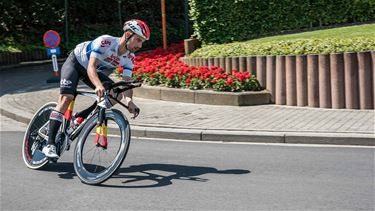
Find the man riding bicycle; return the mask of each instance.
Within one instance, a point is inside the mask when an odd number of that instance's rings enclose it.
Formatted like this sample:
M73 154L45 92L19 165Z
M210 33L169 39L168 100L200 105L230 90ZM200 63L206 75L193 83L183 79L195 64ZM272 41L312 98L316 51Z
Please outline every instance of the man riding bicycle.
M88 41L78 44L68 57L61 69L60 94L59 100L57 105L50 115L50 119L48 135L48 144L44 147L42 151L47 157L54 158L58 157L56 152L55 139L60 126L63 120L64 113L68 108L69 104L74 98L79 80L81 80L90 87L94 89L96 94L100 98L104 95L105 89L102 82L114 82L107 76L116 68L122 68L123 72L122 76L124 80L131 80L134 57L134 53L141 48L144 41L149 40L150 34L149 28L142 20L131 20L126 22L123 27L124 32L122 37L114 37L107 35L100 36L92 41ZM132 90L128 90L123 93L130 113L137 117L139 109L132 99L133 94ZM94 103L91 107L76 114L75 118L79 117L84 118L88 116L90 112L97 106ZM120 100L123 97L119 95Z

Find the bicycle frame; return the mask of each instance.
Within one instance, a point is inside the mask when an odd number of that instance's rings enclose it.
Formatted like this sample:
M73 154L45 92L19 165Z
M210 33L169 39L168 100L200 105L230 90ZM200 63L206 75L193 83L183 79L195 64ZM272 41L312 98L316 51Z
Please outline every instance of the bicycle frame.
M64 115L64 120L62 126L62 131L71 141L75 140L82 130L84 126L88 119L97 114L98 116L98 121L97 123L95 143L98 146L105 148L107 147L107 122L105 122L105 112L106 108L98 105L80 125L70 133L68 132L69 124L71 121L73 110L74 108L75 98L71 101L67 110ZM99 100L97 96L94 92L77 91L76 95L80 95L90 97L95 99L99 104ZM117 99L119 92L117 92L114 97L110 94L106 93L105 96L115 101L125 108L129 108L127 106ZM102 139L102 143L99 142L100 136Z
M67 110L64 114L64 117L60 131L64 135L64 139L62 143L65 146L61 149L64 151L68 145L68 141L74 141L78 136L82 130L85 125L87 121L95 115L98 115L98 118L96 132L95 144L105 149L107 148L107 123L105 120L105 109L111 109L112 105L109 108L104 105L105 104L101 105L97 96L94 92L77 91L75 96L73 100L71 101ZM77 95L87 96L96 99L97 105L94 110L90 113L80 125L72 131L68 131L70 124L72 120L72 116L74 108L75 99ZM129 89L141 86L141 83L130 84L133 82L127 82L121 81L114 84L109 85L109 89L105 91L104 99L110 99L116 102L127 109L128 107L117 99L119 94ZM48 140L48 136L41 131L48 128L49 120L38 130L39 135L43 137L46 140ZM102 139L102 143L99 142L100 136ZM125 88L121 88L118 86L125 86ZM114 95L110 94L110 90L113 90L112 94Z
M68 131L72 117L74 107L75 103L75 96L74 99L71 101L67 110L64 114L64 118L60 129L60 132L64 134L64 139L62 143L62 144L66 145L63 147L64 151L65 151L68 141L68 139L72 141L74 141L78 136L79 135L88 119L89 119L102 109L102 110L106 110L105 109L98 106L91 112L88 116L77 128L73 129L73 131L69 132ZM48 129L49 121L48 121L38 130L38 134L46 140L48 140L48 136L44 133L41 131ZM87 96L96 99L97 102L99 100L94 92L85 92L77 91L77 95Z
M66 134L69 139L73 141L78 136L88 119L95 115L100 108L100 107L97 106L81 124L69 134L68 131L67 131L70 125L69 124L71 120L74 107L75 99L75 97L70 103L68 110L65 112L64 117L65 117L63 122L62 131ZM93 92L85 92L77 91L77 95L87 96L95 99L98 101L97 95Z

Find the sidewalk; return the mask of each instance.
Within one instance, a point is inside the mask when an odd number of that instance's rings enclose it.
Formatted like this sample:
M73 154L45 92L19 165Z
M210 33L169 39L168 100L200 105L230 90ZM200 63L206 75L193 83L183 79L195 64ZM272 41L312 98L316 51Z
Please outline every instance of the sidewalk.
M52 60L50 59L46 59L48 60L42 60L32 61L22 62L18 64L13 64L0 66L0 73L1 71L5 71L14 70L16 68L29 67L34 66L38 66L46 64L51 64L52 66ZM59 58L57 59L58 63L62 64L66 59L67 58Z
M249 142L283 143L332 144L357 145L375 145L375 110L370 110L328 109L301 107L295 107L271 105L237 107L231 106L217 106L170 102L136 98L135 101L141 109L141 115L135 120L131 120L129 114L120 106L115 107L123 112L128 118L131 124L133 136L156 138L169 138L208 141L226 141ZM38 70L43 68L42 66L37 70L25 72L21 75L7 71L7 73L0 73L2 86L0 110L2 114L18 121L27 123L38 108L47 102L57 100L59 91L56 84L47 84L43 81L50 75L48 71ZM79 110L92 103L92 98L78 97L75 110ZM11 87L20 83L24 84L21 88Z

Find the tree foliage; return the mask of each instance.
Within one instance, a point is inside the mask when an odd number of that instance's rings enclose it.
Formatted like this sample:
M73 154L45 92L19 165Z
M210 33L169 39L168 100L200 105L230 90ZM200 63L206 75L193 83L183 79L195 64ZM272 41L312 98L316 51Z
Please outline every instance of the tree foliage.
M109 34L115 36L122 36L122 23L129 19L141 19L147 22L151 29L151 40L147 43L145 47L151 47L160 46L162 42L161 21L161 8L160 1L139 0L129 1L120 0L100 1L85 0L75 1L68 0L68 24L69 46L66 45L65 26L65 0L36 0L32 1L8 0L0 2L0 6L2 14L0 17L0 38L2 41L1 45L17 45L22 51L23 46L28 46L43 47L42 39L44 32L50 29L56 30L60 33L62 40L61 47L65 50L69 50L80 42L92 39L103 34ZM184 19L184 0L166 0L167 26L167 30L169 42L178 41L184 38Z

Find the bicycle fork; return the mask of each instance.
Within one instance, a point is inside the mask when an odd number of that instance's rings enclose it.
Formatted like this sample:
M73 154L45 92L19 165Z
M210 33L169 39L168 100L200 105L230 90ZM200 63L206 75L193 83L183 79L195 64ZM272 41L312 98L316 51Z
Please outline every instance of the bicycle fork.
M105 120L105 108L100 108L98 115L98 119L96 127L96 133L95 140L94 144L98 147L102 147L103 149L107 149L108 142L107 141L107 120ZM100 141L101 138L101 143Z

